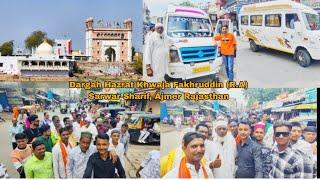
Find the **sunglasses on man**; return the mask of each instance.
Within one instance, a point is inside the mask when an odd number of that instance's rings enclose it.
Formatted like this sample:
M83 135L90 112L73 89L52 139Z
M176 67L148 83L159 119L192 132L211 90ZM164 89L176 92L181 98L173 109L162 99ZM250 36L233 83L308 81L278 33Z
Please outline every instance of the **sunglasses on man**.
M284 137L288 137L290 134L290 132L275 132L275 137L280 137L282 135Z

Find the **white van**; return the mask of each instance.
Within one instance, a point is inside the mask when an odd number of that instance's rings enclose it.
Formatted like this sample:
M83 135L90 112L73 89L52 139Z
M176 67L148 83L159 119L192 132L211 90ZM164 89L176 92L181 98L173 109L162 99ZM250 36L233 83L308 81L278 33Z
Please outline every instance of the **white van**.
M311 8L299 3L287 0L276 0L278 1L273 1L248 5L243 6L240 11L239 18L240 35L249 41L251 50L255 52L259 50L260 47L264 47L277 50L288 53L293 54L294 59L296 59L301 66L305 67L309 66L312 60L320 60L320 18L316 11Z
M177 6L169 5L166 14L162 20L164 25L164 32L173 43L170 48L170 54L168 62L168 66L165 78L165 80L169 81L173 79L180 79L185 80L210 75L214 75L219 72L222 61L220 57L218 57L218 49L213 39L213 30L211 22L208 15L202 10L195 8ZM177 42L180 40L184 40L187 39L187 42Z

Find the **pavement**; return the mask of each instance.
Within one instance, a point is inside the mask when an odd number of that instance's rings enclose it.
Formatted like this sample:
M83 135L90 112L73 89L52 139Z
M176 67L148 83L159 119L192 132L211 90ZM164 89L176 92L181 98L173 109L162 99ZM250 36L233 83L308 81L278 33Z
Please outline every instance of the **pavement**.
M235 59L234 69L235 77L235 81L248 81L249 85L249 88L295 88L312 87L316 87L320 86L320 78L319 74L320 66L320 61L314 61L309 67L305 68L301 67L295 60L294 62L292 55L269 49L262 49L258 52L252 52L249 46L249 42L239 38L237 46L237 56ZM226 80L225 69L221 67L221 71L219 73L220 81L223 82ZM212 80L209 76L193 79L195 81L208 81Z
M174 149L181 145L183 135L184 135L185 130L186 126L182 126L178 131L174 126L170 125L162 124L161 127L161 144L160 153L160 157L162 157L168 154L170 150Z
M9 136L9 131L8 131L12 123L11 122L11 117L12 117L11 113L0 113L0 117L4 118L7 121L5 122L0 122L0 141L1 147L0 158L0 162L6 165L8 173L10 178L18 178L20 177L18 173L11 162L10 155L12 150L11 139Z

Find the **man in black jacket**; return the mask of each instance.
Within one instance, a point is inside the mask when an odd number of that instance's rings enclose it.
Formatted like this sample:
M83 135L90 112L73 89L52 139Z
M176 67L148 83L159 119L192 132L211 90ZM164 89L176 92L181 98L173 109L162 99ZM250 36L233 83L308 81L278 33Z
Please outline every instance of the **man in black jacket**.
M108 151L109 147L109 136L106 134L99 134L96 138L96 142L97 152L91 155L88 161L87 165L83 178L91 178L93 174L93 178L124 178L126 177L124 169L121 164L121 163L118 157L116 161L114 164L110 156L110 152Z

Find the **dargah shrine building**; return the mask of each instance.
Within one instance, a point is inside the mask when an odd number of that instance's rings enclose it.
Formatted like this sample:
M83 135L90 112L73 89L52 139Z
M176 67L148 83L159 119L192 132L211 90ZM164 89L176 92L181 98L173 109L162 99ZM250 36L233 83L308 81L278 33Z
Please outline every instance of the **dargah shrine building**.
M121 26L119 23L113 25L109 24L107 25L98 23L98 27L94 27L94 19L90 16L85 23L86 52L86 56L90 57L90 62L106 62L119 63L132 62L132 20L127 18Z
M59 56L55 54L52 46L44 39L44 42L37 47L34 53L31 54L31 56L0 56L0 72L8 74L14 74L24 76L31 76L52 77L69 77L70 63L72 60Z

